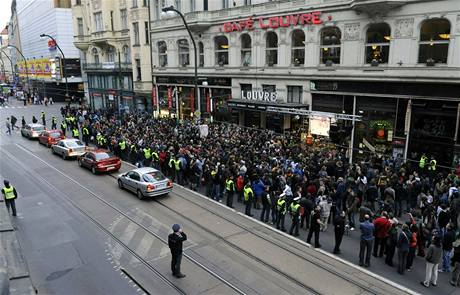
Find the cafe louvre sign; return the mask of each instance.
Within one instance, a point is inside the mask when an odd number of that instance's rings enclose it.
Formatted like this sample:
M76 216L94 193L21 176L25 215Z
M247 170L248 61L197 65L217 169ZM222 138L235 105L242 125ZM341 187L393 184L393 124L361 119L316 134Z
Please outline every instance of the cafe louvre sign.
M323 24L325 17L328 21L332 19L332 16L328 15L327 17L323 16L320 11L315 12L296 14L280 16L264 17L251 17L242 20L229 22L224 23L222 30L225 33L247 31L253 30L257 28L264 29L272 29L295 26L318 25Z
M241 99L246 100L270 102L276 102L277 98L277 94L276 92L258 91L241 91Z

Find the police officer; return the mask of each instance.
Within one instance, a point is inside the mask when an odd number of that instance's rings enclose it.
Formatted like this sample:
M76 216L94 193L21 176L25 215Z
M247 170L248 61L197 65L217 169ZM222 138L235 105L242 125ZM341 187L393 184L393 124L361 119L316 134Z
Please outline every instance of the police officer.
M75 139L79 139L79 131L77 127L75 125L72 130L72 135Z
M294 236L299 236L299 229L300 209L300 203L299 205L300 196L295 198L294 198L292 203L290 205L289 209L291 216L292 221L291 226L289 232L290 235L294 234Z
M245 214L249 216L253 216L251 213L251 206L254 199L254 193L251 187L251 185L249 181L245 186L243 192L244 196L245 210Z
M67 124L64 119L61 123L60 127L62 132L63 132L64 136L66 133L67 128Z
M58 128L57 127L57 119L53 114L52 119L52 124L51 128L54 129Z
M286 231L284 224L285 220L286 208L286 204L285 195L283 194L282 193L277 201L277 213L276 228L278 229L282 228L281 229L283 232Z
M16 208L15 204L15 200L17 197L17 193L16 189L12 186L10 184L8 180L4 180L4 186L1 191L4 196L5 202L8 212L10 212L10 208L11 208L13 216L17 216Z
M88 145L90 138L90 133L89 129L87 125L84 125L82 128L82 136L83 142L86 144L84 145Z
M159 169L160 168L159 157L158 153L155 151L151 149L152 161L152 166L157 169Z
M180 269L182 256L183 242L187 240L187 236L182 230L179 224L174 224L172 227L173 232L168 237L168 244L171 251L172 258L171 263L171 268L173 276L184 279L185 275L181 273Z
M424 154L423 154L420 159L419 162L419 168L423 171L425 167L426 163L426 162L428 159L428 157Z
M126 156L125 157L126 153L126 142L124 138L120 138L118 145L119 146L120 154L121 159L124 160Z
M227 198L226 203L228 207L233 208L233 198L235 190L235 184L233 180L233 175L229 175L229 176L225 182L225 187Z
M41 115L40 115L42 122L43 125L46 126L46 121L45 112L43 111L41 111Z
M431 171L436 171L436 169L437 161L432 157L429 164L428 170Z
M145 147L143 150L144 156L143 165L147 167L151 166L150 165L151 159L151 151L150 147Z

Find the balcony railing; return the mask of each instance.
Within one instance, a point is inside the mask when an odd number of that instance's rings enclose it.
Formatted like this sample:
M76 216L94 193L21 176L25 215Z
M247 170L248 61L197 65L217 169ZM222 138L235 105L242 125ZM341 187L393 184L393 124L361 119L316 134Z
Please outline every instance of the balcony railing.
M122 63L114 62L104 62L100 63L84 63L82 64L83 70L101 70L116 71L120 70L120 69L124 71L133 69L132 68L132 64L123 62Z

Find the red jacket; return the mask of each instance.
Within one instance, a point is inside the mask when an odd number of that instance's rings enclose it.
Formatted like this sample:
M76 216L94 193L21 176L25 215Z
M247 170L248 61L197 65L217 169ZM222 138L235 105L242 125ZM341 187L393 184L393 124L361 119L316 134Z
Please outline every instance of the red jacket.
M388 236L388 233L391 227L391 223L390 222L387 218L382 216L373 221L375 228L375 237L378 238L384 238Z

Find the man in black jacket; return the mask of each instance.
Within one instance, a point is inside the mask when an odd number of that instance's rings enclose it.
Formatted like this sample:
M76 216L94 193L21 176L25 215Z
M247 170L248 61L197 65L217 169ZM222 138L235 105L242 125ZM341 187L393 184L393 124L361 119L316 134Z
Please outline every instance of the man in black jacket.
M333 221L334 226L335 240L335 246L333 252L335 254L341 254L340 247L343 237L345 230L345 217L346 215L344 210L340 214L336 215Z
M187 240L187 236L182 230L179 224L175 224L172 226L173 232L168 237L168 244L171 251L172 258L171 265L171 269L174 276L178 278L183 278L186 276L181 273L180 269L182 256L182 246L183 242Z

